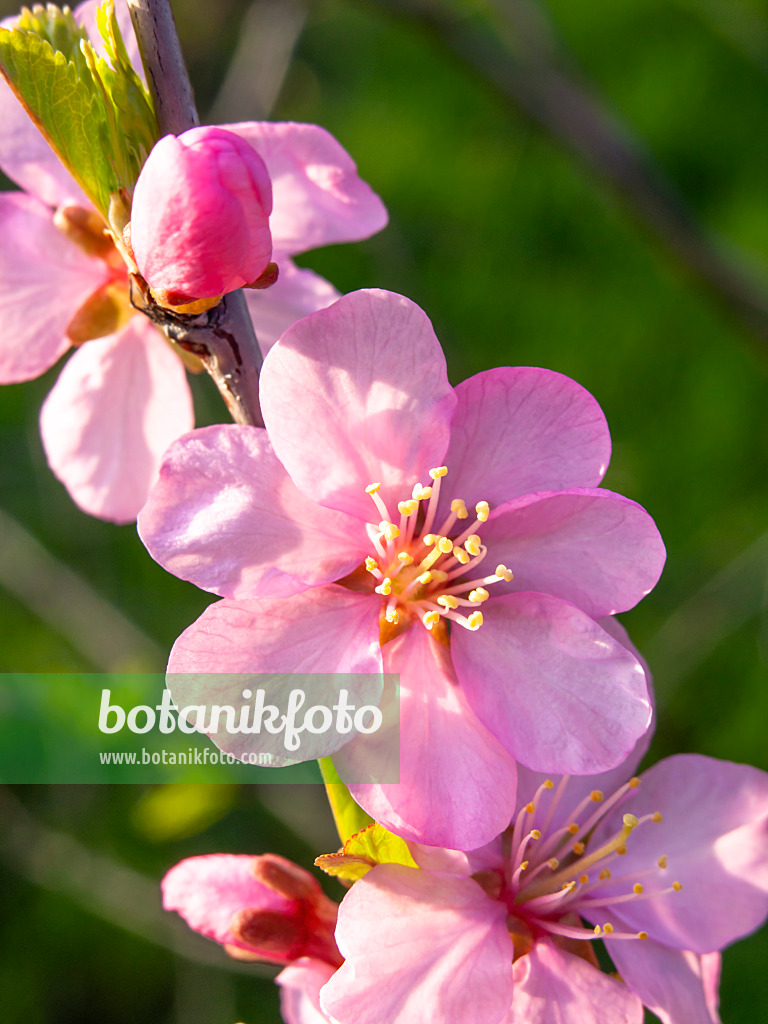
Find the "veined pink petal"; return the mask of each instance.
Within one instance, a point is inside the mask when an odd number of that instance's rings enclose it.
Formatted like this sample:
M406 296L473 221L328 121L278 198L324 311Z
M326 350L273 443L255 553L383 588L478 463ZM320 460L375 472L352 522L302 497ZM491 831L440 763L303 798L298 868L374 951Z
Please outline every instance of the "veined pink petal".
M278 281L267 289L246 289L244 293L261 351L265 355L287 328L306 315L329 306L339 298L340 294L328 281L311 271L297 267L288 257L280 260Z
M458 850L480 847L504 830L514 813L516 792L516 765L513 759L476 717L456 681L448 650L421 627L412 627L407 633L384 647L385 671L400 673L400 784L350 786L352 794L365 810L386 827L407 839Z
M637 996L620 981L600 972L579 957L559 949L550 941L538 940L531 951L514 963L514 981L515 987L511 1010L500 1024L643 1024L643 1007Z
M536 771L564 774L594 774L619 765L649 725L651 713L643 669L630 652L575 606L545 595L524 592L491 599L483 606L484 622L477 632L455 628L450 639L455 670L471 709L517 760Z
M320 990L335 972L335 968L324 961L303 957L285 968L275 979L281 990L280 1004L282 1017L287 1024L330 1024L329 1019L320 1009Z
M683 950L673 949L649 939L644 941L619 941L607 943L608 949L616 967L625 982L642 1000L645 1005L665 1024L720 1024L716 1003L708 998L709 979L708 974L713 958L719 963L719 954L708 954L704 957ZM621 921L609 914L596 913L596 919L602 923L606 921L613 922L617 931L626 930Z
M276 912L287 912L293 908L293 901L257 880L253 873L254 857L243 855L215 854L185 859L169 870L162 883L164 909L178 912L192 929L222 944L248 949L230 930L233 915L244 908L255 908Z
M0 383L9 383L31 379L46 371L71 346L65 332L74 314L90 295L108 279L107 267L100 261L88 258L54 226L51 211L35 199L19 193L2 193L0 197L0 317L3 321L0 339Z
M214 297L257 280L271 259L272 246L268 220L272 205L271 184L264 163L253 148L232 132L212 127L198 127L176 136L167 135L156 143L144 165L134 188L131 218L131 242L138 269L152 288L177 294L187 300Z
M265 161L273 184L274 207L270 223L276 255L292 255L325 245L364 239L384 228L388 220L386 210L380 199L358 175L356 165L341 145L323 128L312 124L255 122L226 125L227 130L234 132L251 144Z
M280 600L268 599L239 602L225 600L212 604L177 640L171 652L168 668L170 673L307 672L381 672L381 652L378 643L378 606L366 596L336 587L324 587Z
M470 506L482 499L494 505L531 492L597 486L605 473L610 456L610 438L604 415L595 399L575 381L550 370L525 367L503 367L482 372L458 385L456 391L458 403L451 427L451 440L446 459L450 496L460 496Z
M253 427L229 425L198 429L175 443L166 453L157 482L139 519L139 533L153 558L176 575L220 596L242 599L263 596L284 597L310 587L340 579L361 563L371 548L362 523L342 513L322 508L302 495L275 456L265 430Z
M381 1024L385 1020L401 1024L487 1024L501 1019L512 997L512 945L506 927L506 906L488 898L473 880L440 875L392 864L378 865L351 889L340 906L336 938L341 951L348 959L321 991L321 1007L340 1024Z
M380 495L397 517L397 502L409 497L412 486L430 468L441 464L448 438L448 425L456 400L447 379L443 354L428 318L413 302L399 295L379 290L358 291L292 325L266 358L261 379L262 410L275 451L300 489L317 502L373 522L380 519L365 489L372 482L381 482Z
M119 333L84 344L68 361L41 410L41 434L49 465L75 501L87 513L120 523L135 520L155 479L164 450L174 439L192 427L193 419L192 404L183 365L154 327L145 318L136 316Z
M630 812L638 817L659 812L663 820L644 824L632 833L622 863L622 874L631 875L654 865L662 854L668 857L668 868L644 880L647 892L669 888L674 880L682 883L682 890L663 897L632 901L614 906L614 913L633 931L646 930L651 938L666 945L701 953L718 950L761 925L768 912L768 775L754 768L692 754L669 757L642 774L642 783L596 830L594 841L598 845L617 825L622 813ZM595 890L596 899L605 893Z
M514 574L513 582L499 585L498 590L531 591L550 594L574 604L595 618L629 610L656 585L664 563L665 548L653 520L641 506L626 498L603 489L576 489L525 496L495 508L482 532L483 541L493 553L494 560L508 566Z

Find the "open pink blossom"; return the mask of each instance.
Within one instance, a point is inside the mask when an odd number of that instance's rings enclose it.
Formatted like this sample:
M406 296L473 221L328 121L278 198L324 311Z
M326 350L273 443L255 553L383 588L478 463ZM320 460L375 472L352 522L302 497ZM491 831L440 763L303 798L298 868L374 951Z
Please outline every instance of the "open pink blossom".
M521 770L518 810L505 834L488 846L468 854L411 847L419 868L380 863L352 887L340 906L336 938L345 962L320 991L320 1002L328 1018L339 1024L378 1024L387 1019L403 1024L582 1024L642 1024L644 1003L666 1024L719 1024L717 1001L720 949L760 926L768 910L768 775L750 767L682 754L659 763L643 775L617 786L618 772L595 778L543 777ZM601 972L591 944L601 938L618 971L618 978Z
M217 127L197 127L176 136L167 135L156 144L142 168L134 190L131 214L131 244L139 271L154 291L169 294L172 306L218 296L257 281L271 260L272 244L268 220L272 209L272 188L266 165L255 149L236 134Z
M596 402L577 383L547 369L503 368L484 372L453 389L448 383L443 355L428 319L414 303L393 293L363 290L292 325L264 362L262 401L267 429L223 425L194 432L171 446L138 527L153 557L174 573L226 599L211 606L176 642L169 662L170 673L380 671L400 673L401 784L352 786L355 797L379 822L410 839L460 848L487 841L506 826L515 804L516 760L537 770L587 774L620 764L648 726L651 712L643 669L627 644L600 621L632 606L657 582L665 552L654 523L640 505L597 487L607 467L610 443L605 420Z
M319 1005L319 991L342 962L334 937L338 905L324 895L314 876L293 863L273 854L255 856L217 854L185 859L166 874L162 884L164 909L177 911L193 929L223 945L231 956L240 959L288 965L276 979L282 988L282 1011L286 1024L316 1024L325 1020Z
M4 322L0 346L0 383L12 383L37 378L73 346L77 346L42 410L41 434L49 464L77 504L87 513L119 522L133 521L143 504L169 442L192 428L193 409L184 366L159 332L128 305L128 274L99 216L41 136L5 82L0 79L0 168L27 192L0 194L0 313ZM294 320L335 300L338 293L326 280L291 263L291 255L317 246L366 237L386 225L386 213L379 199L358 176L352 159L327 132L315 125L247 123L225 127L260 153L272 181L274 206L270 220L274 258L281 265L279 283L264 291L248 292L248 305L264 352ZM137 68L140 64L126 4L120 0L115 7L129 54ZM74 15L96 41L94 0L78 6Z

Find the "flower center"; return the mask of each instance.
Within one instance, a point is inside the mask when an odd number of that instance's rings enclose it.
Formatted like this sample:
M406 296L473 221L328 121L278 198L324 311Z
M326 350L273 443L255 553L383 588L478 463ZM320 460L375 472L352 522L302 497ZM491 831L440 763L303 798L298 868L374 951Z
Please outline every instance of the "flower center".
M442 481L448 473L446 466L429 470L432 482L430 486L414 485L411 497L398 503L399 518L396 522L379 493L381 483L372 483L366 488L381 518L367 527L375 554L365 559L365 567L377 581L375 590L384 600L384 617L387 623L397 627L417 617L429 631L447 619L473 631L482 626L483 616L480 607L489 597L488 585L512 579L512 573L505 565L498 565L492 574L475 576L476 571L488 553L479 532L491 513L489 503L482 500L475 505L475 517L466 528L461 528L471 515L463 498L453 498L449 514L436 529L435 524Z
M596 826L625 795L640 786L640 779L633 778L606 799L602 791L594 790L574 809L567 825L552 829L553 816L566 791L569 777L564 776L556 789L551 780L544 781L531 801L520 812L505 836L505 869L499 898L505 901L509 910L510 935L514 936L544 932L567 939L647 939L647 933L620 932L609 922L588 927L581 924L581 914L594 919L596 910L638 900L663 897L683 889L678 880L666 885L667 856L663 855L645 869L633 874L616 873L616 866L627 851L627 844L635 829L663 820L658 812L638 818L629 812L623 815L621 828L598 847L591 841Z

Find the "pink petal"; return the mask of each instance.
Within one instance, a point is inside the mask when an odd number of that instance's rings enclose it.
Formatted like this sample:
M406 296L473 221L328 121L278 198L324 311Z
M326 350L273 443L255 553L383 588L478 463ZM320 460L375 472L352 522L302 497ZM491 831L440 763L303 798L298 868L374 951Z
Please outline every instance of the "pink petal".
M597 970L581 958L559 949L550 941L537 941L531 952L514 962L514 996L510 1013L502 1020L501 1024L643 1024L643 1008L639 999L621 982Z
M683 950L673 949L649 939L644 941L607 941L606 945L617 969L625 982L642 1000L645 1005L665 1024L720 1024L716 1001L709 996L712 957L719 961L719 954L707 954L704 958ZM601 923L605 920L615 921L616 931L623 930L621 922L609 915L597 916ZM716 984L712 996L716 997Z
M546 593L570 602L595 618L629 610L656 585L664 564L665 548L654 522L640 505L603 489L580 489L560 492L529 495L496 508L481 532L494 564L503 563L515 573L510 590Z
M614 906L614 913L633 931L647 930L651 938L666 945L702 953L718 950L761 925L768 913L768 774L751 767L694 755L678 755L662 761L642 775L642 784L597 828L593 843L599 844L620 827L622 813L630 812L638 817L660 811L663 821L644 823L631 834L622 863L622 875L633 875L654 865L661 855L668 856L668 868L642 880L648 892L669 888L675 879L683 884L682 891ZM615 894L613 890L595 890L594 898Z
M231 933L230 927L233 915L240 910L251 908L287 913L293 909L294 902L257 880L253 873L254 857L242 855L215 854L185 859L169 870L162 883L164 909L178 912L192 929L222 944L249 949Z
M449 470L447 482L451 497L459 496L472 506L480 499L495 505L521 495L538 491L597 486L605 473L610 455L610 439L605 418L597 402L577 383L556 372L528 367L503 367L482 372L458 385L456 391L458 403L451 427L451 441L446 460Z
M36 200L19 193L2 193L0 199L0 314L3 329L0 338L0 382L9 383L31 379L38 376L54 364L71 345L65 333L74 314L90 295L108 279L107 267L99 261L88 258L54 226L51 211Z
M292 325L268 355L262 373L262 407L268 431L277 454L301 491L320 503L377 523L381 518L365 488L373 482L382 482L380 494L398 520L397 501L410 497L412 485L433 466L440 466L448 438L448 426L455 399L446 375L444 357L427 316L413 303L404 297L380 290L358 291Z
M325 245L364 239L382 229L387 223L387 213L380 199L358 175L355 163L339 143L323 128L310 124L255 122L223 125L250 143L265 161L273 184L274 208L270 222L276 254L292 255Z
M361 563L371 547L362 523L344 514L323 508L302 495L275 456L265 431L254 427L229 425L207 427L180 439L166 453L157 482L140 517L139 532L152 557L172 573L218 595L240 599L264 596L286 597L309 587L341 579Z
M341 904L336 936L339 948L347 960L320 992L323 1011L341 1024L382 1024L383 1020L403 1024L486 1024L500 1020L512 997L512 945L506 927L506 906L487 897L475 882L467 878L455 878L397 865L378 865L354 886Z
M324 587L283 599L267 599L238 602L225 600L212 604L177 640L171 652L168 669L172 673L306 672L329 673L381 672L381 653L378 643L378 604L367 597L338 587Z
M650 723L651 712L642 667L626 648L606 633L597 623L570 604L542 594L520 593L489 600L484 607L484 623L477 632L455 628L450 638L455 669L470 706L510 753L523 764L537 771L567 774L593 774L615 767L626 757Z
M80 188L58 159L4 79L0 76L0 123L2 127L0 134L0 167L8 177L32 196L51 207L57 206L68 200L87 207L90 203ZM18 19L16 15L0 22L0 27L11 29Z
M271 259L272 244L268 221L272 202L271 185L265 165L253 148L232 132L207 126L190 129L178 136L167 135L156 143L144 164L134 189L131 218L131 241L136 262L144 278L153 289L175 293L186 300L213 297L239 288L258 279Z
M69 360L41 410L41 433L49 465L75 501L87 513L120 523L135 520L157 475L162 454L171 441L191 428L194 416L183 365L157 331L142 317L134 317L120 333L85 343Z
M406 839L457 850L473 849L489 841L505 829L514 813L516 792L516 768L514 760L478 720L457 683L448 651L420 626L413 626L405 635L384 647L385 671L400 673L400 784L350 787L354 797L372 817Z
M335 972L335 968L323 961L304 957L287 966L275 979L281 990L280 1004L282 1017L287 1024L329 1024L329 1018L325 1016L320 1007L320 990Z
M329 306L340 297L340 293L327 281L310 270L298 268L288 257L280 261L278 279L276 284L266 289L246 289L244 292L261 350L264 356L287 328L306 315Z

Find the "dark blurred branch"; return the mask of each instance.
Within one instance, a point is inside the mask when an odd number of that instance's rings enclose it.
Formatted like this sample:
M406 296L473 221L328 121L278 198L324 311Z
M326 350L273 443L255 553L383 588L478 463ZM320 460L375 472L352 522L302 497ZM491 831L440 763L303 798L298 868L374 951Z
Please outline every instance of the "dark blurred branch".
M653 159L570 64L561 41L555 37L538 4L528 0L495 0L493 24L466 5L461 8L443 0L374 0L381 8L398 14L427 30L442 45L454 53L503 99L577 155L609 183L682 266L738 317L751 334L765 344L768 340L768 293L751 269L730 258L707 233Z
M259 401L259 372L263 361L243 292L237 291L226 295L209 317L204 330L194 326L189 331L190 348L199 356L219 389L234 420L243 424L263 425ZM157 117L161 135L178 134L200 123L169 0L127 0ZM177 330L173 340L184 344Z

